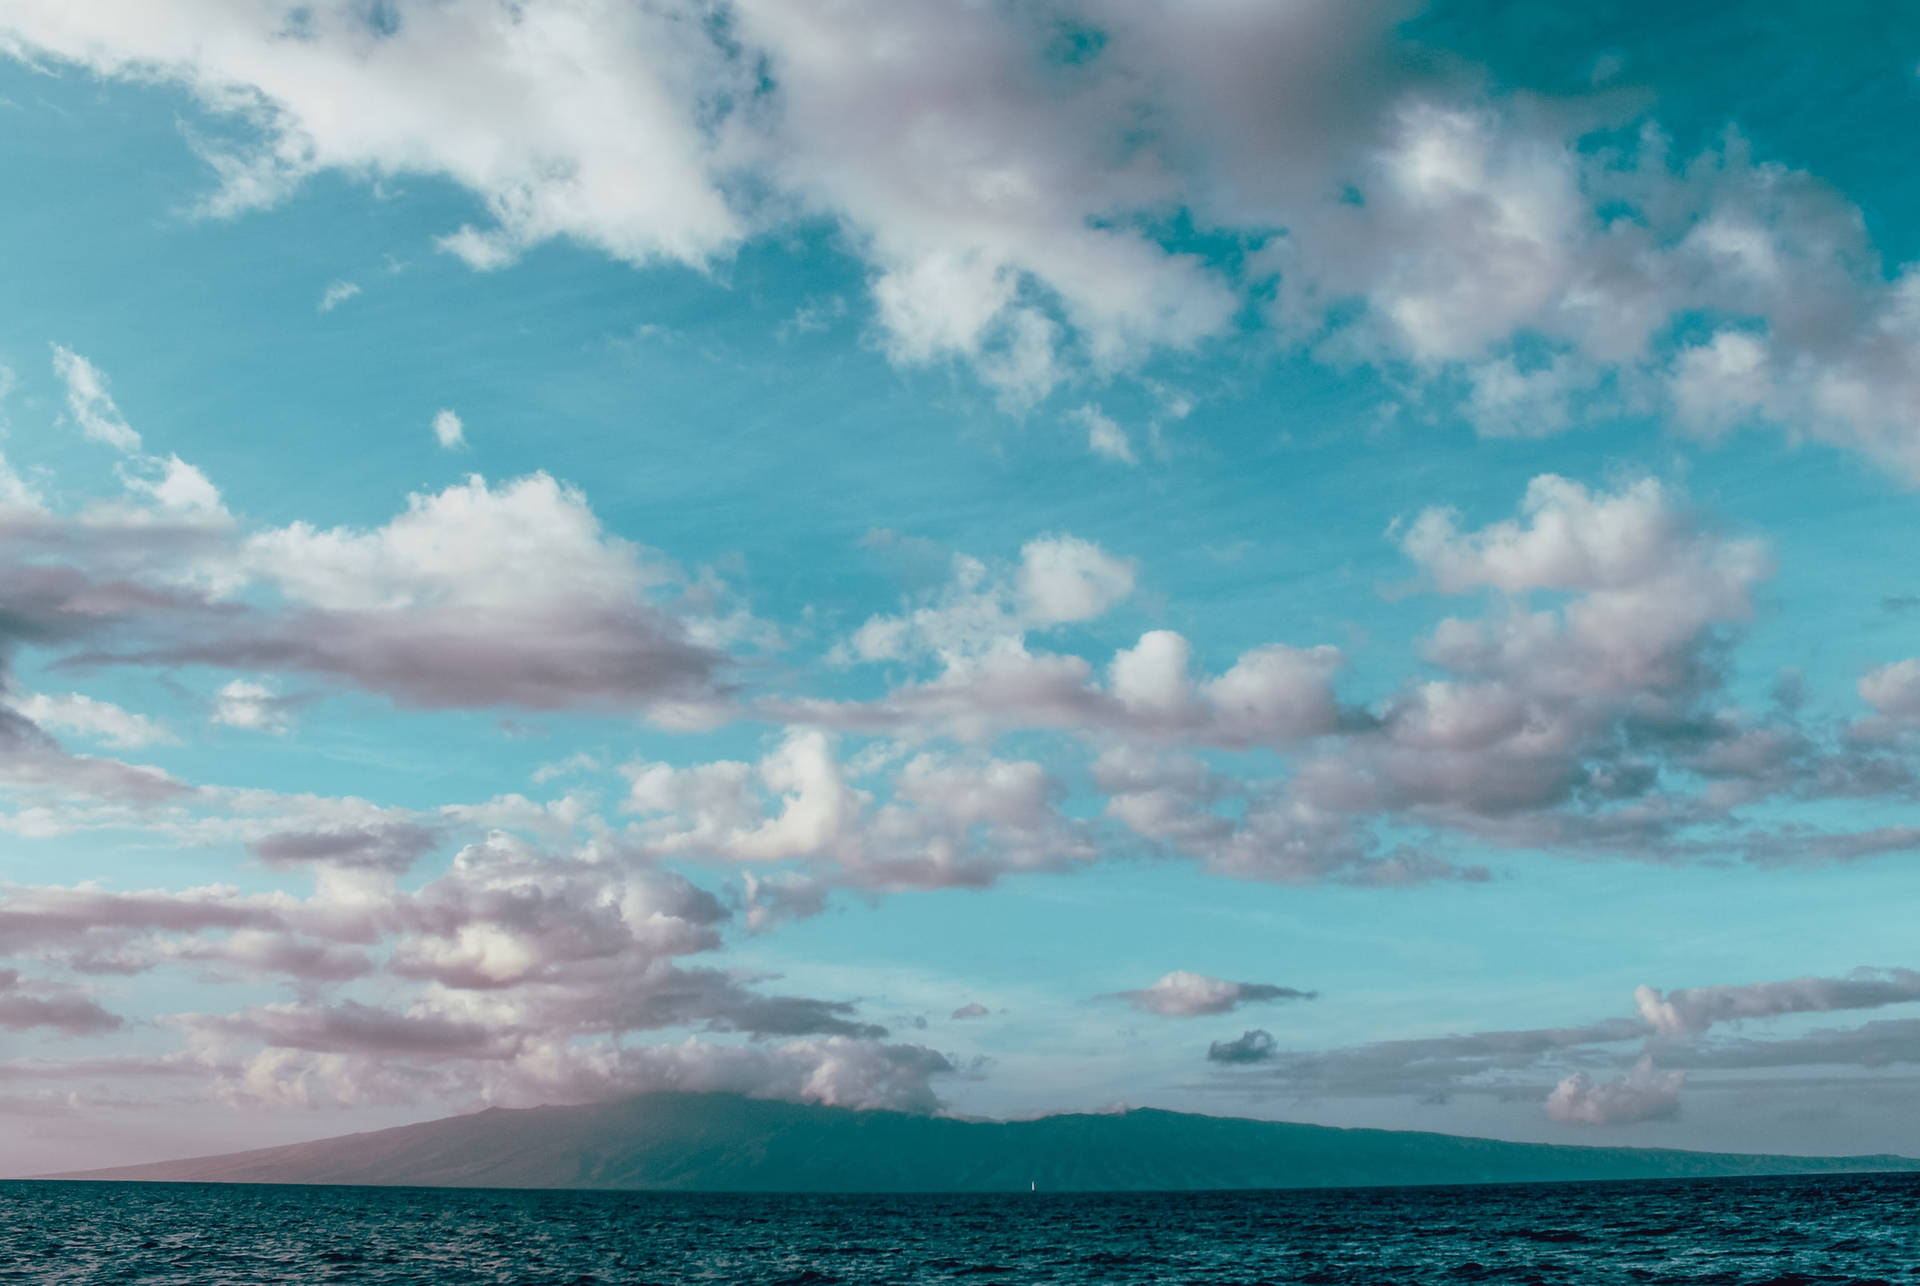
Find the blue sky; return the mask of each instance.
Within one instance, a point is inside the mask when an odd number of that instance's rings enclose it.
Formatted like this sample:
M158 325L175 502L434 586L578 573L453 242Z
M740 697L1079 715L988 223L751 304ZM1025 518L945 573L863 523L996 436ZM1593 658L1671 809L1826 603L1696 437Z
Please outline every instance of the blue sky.
M1920 1032L1912 923L1920 588L1908 551L1920 465L1920 283L1911 143L1920 25L1880 6L1783 6L1740 23L1637 6L1054 5L172 4L16 5L0 22L0 237L0 453L0 1108L19 1122L8 1173L261 1145L500 1104L575 1101L669 1085L994 1116L1128 1104L1538 1139L1812 1152L1920 1150L1910 1103Z

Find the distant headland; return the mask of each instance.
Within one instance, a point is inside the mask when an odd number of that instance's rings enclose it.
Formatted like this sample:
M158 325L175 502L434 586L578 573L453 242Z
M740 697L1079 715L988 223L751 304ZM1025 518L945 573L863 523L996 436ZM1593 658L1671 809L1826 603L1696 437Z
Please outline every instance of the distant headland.
M801 1104L714 1093L656 1092L607 1103L485 1111L412 1125L262 1150L53 1176L63 1179L689 1191L851 1192L1134 1191L1423 1185L1920 1170L1920 1160L1890 1155L1829 1158L1516 1143L1429 1133L1340 1128L1150 1110L1050 1116L1015 1122L988 1122Z

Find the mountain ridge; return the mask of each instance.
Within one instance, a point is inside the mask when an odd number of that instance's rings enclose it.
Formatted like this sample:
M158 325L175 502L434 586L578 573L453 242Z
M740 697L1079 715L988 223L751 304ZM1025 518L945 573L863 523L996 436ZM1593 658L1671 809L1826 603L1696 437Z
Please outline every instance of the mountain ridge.
M1890 1155L1816 1157L1507 1142L1424 1132L1342 1128L1144 1109L1107 1113L1064 1113L1022 1121L993 1122L791 1103L729 1094L661 1091L600 1104L498 1109L267 1149L45 1176L66 1180L342 1184L397 1186L684 1191L874 1192L1087 1191L1341 1187L1920 1170L1920 1159Z

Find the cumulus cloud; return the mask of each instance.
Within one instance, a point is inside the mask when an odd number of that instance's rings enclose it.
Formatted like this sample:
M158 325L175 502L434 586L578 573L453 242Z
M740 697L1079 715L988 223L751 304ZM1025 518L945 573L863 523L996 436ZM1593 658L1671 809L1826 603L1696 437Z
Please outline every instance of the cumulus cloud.
M123 497L74 514L52 513L33 496L9 513L0 587L11 608L0 628L0 665L22 645L60 647L65 665L201 665L248 672L221 687L212 712L216 724L280 732L296 699L277 694L274 672L331 678L412 706L606 707L651 713L682 726L712 718L727 700L720 676L728 649L765 637L715 574L686 577L662 557L605 530L580 491L539 473L495 487L477 476L433 494L412 495L404 512L378 527L246 527L225 510L218 490L199 470L176 457L141 456L137 437L121 436ZM164 740L163 729L89 697L25 698L46 724L129 744ZM98 426L120 424L97 368L64 348L56 355L73 388L73 414Z
M90 664L197 664L255 671L289 671L336 678L411 706L520 706L541 709L608 703L627 708L713 704L721 654L691 637L688 623L652 601L675 588L675 574L651 553L604 531L579 491L537 473L496 488L477 477L433 495L414 495L405 512L378 529L319 528L303 523L253 532L237 542L207 546L193 566L208 583L174 609L154 591L129 586L130 645L86 652L79 658ZM286 706L264 679L231 680L216 701L214 719L232 726L275 732L283 727ZM250 585L270 591L273 602L242 604L224 587ZM104 620L97 608L84 623L99 632ZM52 569L34 569L44 584Z
M1017 586L1073 547L1035 541L1014 570L959 557L951 583L918 608L869 620L838 649L839 660L886 661L915 673L871 700L765 700L762 712L790 722L921 741L944 736L984 745L1013 730L1064 729L1098 750L1092 780L1108 797L1103 814L1150 848L1195 856L1220 873L1286 881L1332 878L1385 885L1489 874L1449 858L1448 835L1480 843L1690 860L1718 852L1765 860L1773 839L1733 829L1738 808L1772 796L1890 796L1912 788L1911 769L1856 728L1850 743L1783 704L1757 714L1734 705L1724 690L1728 653L1749 620L1772 563L1763 541L1706 522L1671 485L1641 477L1603 490L1551 474L1529 483L1515 516L1469 529L1451 509L1433 506L1393 525L1389 534L1421 573L1418 586L1452 601L1479 600L1482 612L1453 609L1420 643L1429 669L1363 709L1342 702L1335 687L1346 661L1338 648L1272 643L1246 650L1222 673L1197 672L1192 643L1176 630L1150 629L1105 661L1036 647L1042 614L1025 608ZM1288 773L1265 779L1168 752L1178 746L1239 750L1269 746L1296 754ZM1802 857L1888 850L1895 840L1834 834L1797 840ZM1391 846L1377 838L1389 819L1402 837Z
M1134 562L1071 536L1036 537L1003 567L959 557L950 584L897 615L872 618L843 645L843 659L886 659L924 673L869 701L759 700L757 710L791 725L759 762L629 764L631 835L645 853L795 868L757 873L743 903L752 929L821 909L835 886L870 890L989 884L1010 871L1073 869L1102 851L1179 853L1231 878L1393 885L1488 876L1449 857L1444 836L1684 858L1712 850L1688 829L1726 823L1732 805L1776 792L1889 793L1910 779L1888 755L1826 749L1786 711L1757 722L1718 707L1719 651L1745 618L1767 560L1755 541L1705 526L1670 489L1648 480L1601 492L1549 475L1530 485L1517 518L1466 530L1448 510L1426 510L1393 533L1437 592L1491 596L1488 615L1446 617L1425 643L1440 676L1404 686L1368 710L1342 704L1334 688L1345 658L1331 646L1257 645L1209 675L1181 633L1151 628L1105 661L1029 649L1030 638L1124 603L1138 579ZM217 723L279 731L297 697L281 696L262 670L330 675L416 706L507 705L676 712L721 709L723 654L700 642L711 597L656 555L606 532L578 492L540 474L498 487L479 479L412 498L405 512L379 528L282 527L243 533L146 517L122 527L29 514L10 567L20 642L91 642L70 661L241 666L262 677L229 679L214 701ZM118 795L180 793L164 774L66 754L23 720L12 775L42 791L63 775ZM1088 780L1105 797L1094 820L1066 807L1066 774L989 748L1002 733L1048 728L1070 731L1098 752ZM1173 753L1179 747L1290 750L1299 758L1271 778ZM900 737L898 745L845 752L825 727ZM1669 767L1710 783L1699 795L1661 785ZM1798 840L1802 855L1840 854L1841 835ZM1903 839L1853 836L1854 852L1888 851ZM1720 841L1761 861L1765 836Z
M223 685L215 695L211 720L216 724L246 730L282 734L290 727L290 699L279 696L269 685L254 680L234 679Z
M1357 819L1300 797L1293 783L1240 779L1212 769L1196 757L1123 749L1105 752L1094 764L1094 782L1108 793L1104 815L1156 849L1197 858L1209 871L1226 877L1289 884L1324 882L1392 888L1438 880L1486 881L1490 875L1484 867L1462 867L1438 855L1410 845L1383 846Z
M0 35L14 56L179 86L240 128L199 146L217 184L206 210L227 216L276 202L318 172L443 177L476 196L485 218L445 230L437 244L479 271L500 270L537 242L563 237L632 264L708 265L749 240L807 219L830 222L867 266L871 311L883 349L900 364L967 362L1010 407L1027 407L1066 382L1138 369L1155 355L1224 339L1251 313L1286 345L1335 362L1369 361L1492 434L1539 434L1568 427L1575 407L1659 405L1702 434L1761 420L1848 447L1916 477L1915 271L1881 262L1858 209L1810 174L1756 158L1736 131L1687 158L1631 96L1602 92L1551 113L1526 94L1493 94L1481 69L1407 48L1400 0L1225 7L1200 14L1129 0L1034 10L868 1L829 6L739 0L720 23L695 2L616 10L564 0L361 6L340 2L234 10L202 2L162 20L131 0L83 7L33 0L11 6ZM1186 250L1164 231L1180 218L1253 247L1232 272ZM99 433L126 438L104 403L92 402ZM1124 459L1119 442L1094 432L1094 448ZM1696 340L1681 325L1704 316L1714 331Z
M819 911L830 885L877 891L939 887L985 887L1010 872L1069 868L1096 855L1088 830L1063 812L1060 785L1039 763L971 754L919 752L888 772L883 794L858 786L830 738L816 729L793 729L756 764L730 760L682 767L642 761L623 768L631 783L624 808L638 816L632 839L648 854L737 863L801 862L812 874L799 883L759 878L749 891L761 914Z
M465 445L464 426L461 417L451 410L442 408L434 415L431 425L435 440L441 448L451 450Z
M1658 1070L1650 1057L1642 1056L1624 1077L1600 1083L1583 1072L1570 1075L1558 1083L1547 1099L1546 1112L1552 1119L1563 1123L1581 1125L1627 1124L1671 1116L1678 1110L1680 1093L1685 1078L1683 1072Z
M1094 543L1067 536L1048 536L1031 541L1023 548L1015 587L1022 618L1043 626L1094 619L1133 593L1135 578L1134 560L1113 557Z
M42 727L75 733L97 739L117 748L135 749L151 745L177 743L177 737L158 721L126 710L114 704L78 693L56 694L29 694L14 705L18 712Z
M1146 988L1116 994L1140 1011L1166 1017L1188 1017L1226 1013L1243 1004L1288 1000L1315 999L1318 993L1271 984L1228 981L1186 971L1174 971L1165 975Z
M1132 594L1135 585L1136 561L1110 553L1095 543L1068 535L1048 535L1026 542L1014 567L997 569L978 559L959 554L953 559L951 581L929 602L897 616L873 616L847 639L838 654L846 661L887 661L935 657L950 665L1021 648L1026 632L1097 618Z
M708 1086L827 1102L931 1110L938 1102L929 1081L952 1067L933 1051L885 1043L886 1028L861 1018L856 1002L763 991L754 977L678 961L717 948L730 912L715 895L680 876L634 864L622 850L556 856L504 831L463 847L446 870L409 889L393 880L437 840L432 827L370 813L365 824L262 829L249 843L262 862L318 873L313 895L245 894L230 888L120 892L97 888L13 887L0 890L0 956L35 956L89 973L132 973L173 966L216 980L282 979L298 987L299 999L171 1018L187 1043L183 1054L234 1100L308 1106L484 1096L544 1102L558 1095L595 1097L666 1085ZM11 973L0 988L0 1023L104 1030L105 1017L77 991L20 984ZM376 1004L333 989L378 976L400 1003ZM697 1034L685 1045L634 1048L625 1037L677 1029ZM314 800L307 817L352 816L347 808ZM730 1033L753 1042L742 1048L713 1041ZM282 804L279 818L301 815Z
M1692 772L1728 777L1751 772L1738 755L1713 755L1748 730L1705 717L1720 685L1719 649L1752 614L1754 591L1771 570L1759 541L1706 529L1669 489L1649 478L1603 493L1549 474L1530 483L1518 518L1463 532L1451 511L1429 508L1396 533L1402 546L1442 593L1494 592L1498 597L1486 618L1447 616L1426 639L1425 655L1447 675L1406 685L1381 711L1378 723L1305 766L1299 794L1319 806L1342 811L1403 810L1486 837L1524 843L1654 844L1725 806L1656 794L1663 755L1685 756Z
M1007 727L1054 727L1096 736L1109 732L1237 747L1297 741L1335 730L1342 717L1330 683L1345 661L1337 647L1270 644L1247 650L1219 675L1192 674L1190 642L1175 630L1150 630L1111 657L1103 686L1093 664L1081 656L1035 651L1030 641L1050 627L1099 618L1133 594L1136 563L1075 537L1045 536L1026 542L1016 567L998 570L965 554L954 558L952 579L928 603L897 615L871 617L831 654L841 662L891 662L938 667L931 677L904 682L878 700L853 702L773 701L762 704L769 715L874 732L944 731L977 741Z
M553 708L590 702L705 697L718 657L689 641L676 621L646 602L646 592L667 578L635 545L605 533L580 493L538 473L494 490L478 477L434 495L414 495L405 513L377 530L317 529L300 523L249 537L242 555L248 568L278 589L290 610L268 628L172 649L171 659L228 664L268 664L338 676L412 706L514 705Z
M1029 651L1024 634L1001 636L993 647L945 655L935 677L903 683L876 700L859 702L775 701L763 705L770 715L861 731L915 734L946 732L971 741L987 740L997 731L1015 728L1058 728L1099 740L1114 732L1135 738L1237 748L1294 743L1336 730L1343 717L1331 685L1345 658L1332 646L1300 648L1275 643L1244 652L1226 672L1210 678L1189 673L1190 645L1178 632L1155 629L1113 655L1102 686L1092 664L1080 656Z
M337 166L364 172L440 174L484 196L494 225L453 230L447 248L485 268L509 260L524 244L566 235L637 263L663 257L697 264L735 240L739 224L705 170L711 142L703 137L697 95L718 90L730 74L690 12L662 10L591 14L566 5L514 12L484 4L454 8L407 6L384 31L350 6L325 5L300 12L300 40L285 42L284 13L178 12L164 23L136 4L79 17L53 6L15 15L8 34L48 55L84 62L105 74L161 75L182 82L214 110L242 110L265 127L258 147L205 148L222 186L208 203L216 215L273 203L309 174ZM610 133L596 125L609 119L624 125Z
M1708 523L1672 486L1644 477L1603 489L1545 474L1528 484L1516 516L1466 528L1453 510L1432 506L1389 530L1421 574L1417 586L1444 598L1451 609L1420 643L1428 669L1364 708L1342 702L1336 689L1346 658L1333 646L1258 645L1212 676L1195 666L1193 644L1175 630L1150 629L1105 661L1035 646L1042 625L1017 588L1027 572L1040 579L1061 541L1031 542L1018 569L958 557L950 584L899 615L873 617L835 650L840 661L884 661L911 674L868 700L763 699L760 713L792 724L895 737L915 746L946 737L984 748L1010 732L1066 730L1095 751L1090 781L1105 797L1101 820L1140 848L1196 858L1215 872L1241 878L1402 886L1435 879L1488 880L1489 869L1451 856L1455 841L1677 861L1740 855L1752 861L1833 860L1899 850L1910 841L1896 828L1857 834L1741 829L1740 808L1771 798L1896 796L1913 788L1913 771L1887 742L1821 725L1792 703L1745 711L1724 690L1728 661L1772 567L1761 540ZM1249 750L1260 746L1290 753L1287 769L1264 776L1180 749ZM714 767L703 780L748 782L744 769Z

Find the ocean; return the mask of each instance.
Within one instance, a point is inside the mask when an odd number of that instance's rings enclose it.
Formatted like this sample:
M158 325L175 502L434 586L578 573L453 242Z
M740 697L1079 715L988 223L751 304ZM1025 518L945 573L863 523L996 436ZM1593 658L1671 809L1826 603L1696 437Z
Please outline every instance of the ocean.
M702 1283L1364 1283L1711 1283L1715 1286L1920 1283L1920 1174L1213 1193L824 1196L630 1193L0 1181L0 1282L225 1286L243 1283L491 1284Z

